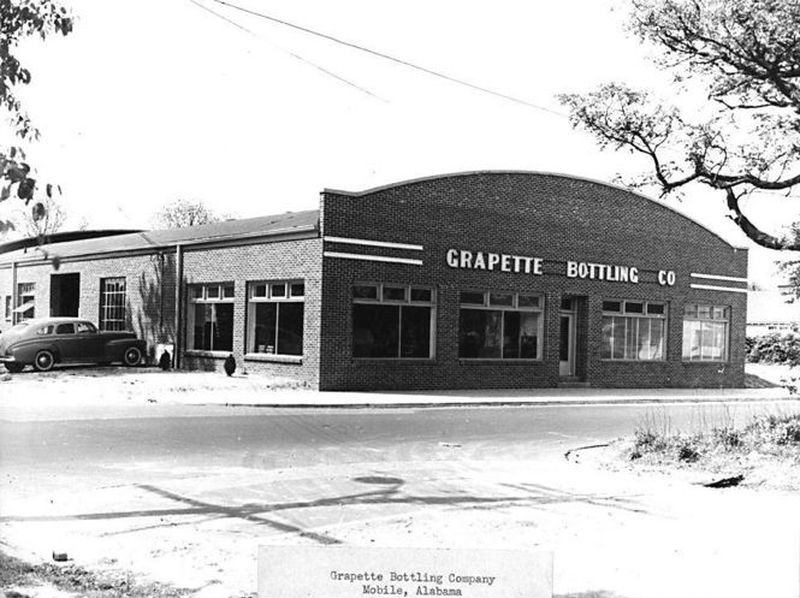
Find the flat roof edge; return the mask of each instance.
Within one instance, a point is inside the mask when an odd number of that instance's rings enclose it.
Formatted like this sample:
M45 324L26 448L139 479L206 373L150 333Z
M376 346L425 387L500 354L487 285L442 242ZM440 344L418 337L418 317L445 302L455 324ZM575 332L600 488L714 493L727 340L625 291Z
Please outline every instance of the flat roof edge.
M627 192L665 208L698 225L733 249L749 251L749 247L742 244L735 244L727 240L714 230L673 206L657 200L642 193L617 184L582 176L550 171L514 170L496 170L489 169L485 170L464 171L413 178L371 188L356 192L330 188L324 188L322 192L353 197L361 197L398 187L442 179L481 175L535 175L557 177L595 184Z

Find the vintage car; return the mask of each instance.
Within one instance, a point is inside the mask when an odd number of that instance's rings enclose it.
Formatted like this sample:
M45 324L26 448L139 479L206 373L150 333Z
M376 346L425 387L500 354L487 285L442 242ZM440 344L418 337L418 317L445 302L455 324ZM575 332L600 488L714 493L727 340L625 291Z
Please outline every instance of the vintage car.
M145 342L138 339L133 332L123 331L99 331L95 325L85 319L61 317L25 320L0 335L0 360L9 372L16 373L22 371L26 365L32 365L37 371L49 371L58 363L97 363L106 364L114 362L121 362L128 366L135 366L140 364L146 349Z

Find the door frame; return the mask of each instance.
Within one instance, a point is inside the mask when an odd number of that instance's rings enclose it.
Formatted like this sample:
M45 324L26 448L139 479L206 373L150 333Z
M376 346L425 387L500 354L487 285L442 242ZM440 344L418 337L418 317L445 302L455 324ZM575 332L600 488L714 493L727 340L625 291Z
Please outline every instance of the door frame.
M576 315L574 311L559 311L559 376L563 378L575 376L576 368L576 321L575 317ZM561 361L561 328L564 317L568 320L568 331L567 335L568 345L568 361Z

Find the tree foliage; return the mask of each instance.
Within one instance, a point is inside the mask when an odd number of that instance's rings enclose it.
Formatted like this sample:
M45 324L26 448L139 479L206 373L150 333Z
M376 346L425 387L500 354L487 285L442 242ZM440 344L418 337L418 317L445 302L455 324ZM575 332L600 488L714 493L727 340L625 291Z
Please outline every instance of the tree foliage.
M161 208L155 216L154 223L157 227L172 229L207 224L223 220L224 218L218 215L210 209L200 200L191 200L179 199Z
M18 44L22 39L36 35L43 40L53 34L67 35L72 31L73 21L71 14L66 8L49 0L0 0L0 109L6 112L11 126L20 143L38 139L39 133L23 106L17 94L18 87L30 84L33 75L17 54ZM14 196L28 204L33 200L37 186L32 167L27 163L23 148L19 144L0 149L0 204ZM44 187L49 200L58 187L49 184ZM14 227L12 223L0 221L0 232ZM32 209L33 219L42 213L37 203Z
M657 65L673 74L674 97L701 92L708 101L698 109L682 110L675 102L661 101L651 92L611 82L587 94L564 94L558 97L569 108L572 125L591 132L603 148L626 149L649 160L648 174L637 184L655 184L663 194L672 193L691 183L701 183L724 194L731 219L756 243L772 249L800 250L800 239L790 236L779 237L760 230L743 212L740 199L749 195L755 200L771 193L792 194L800 184L800 0L632 0L629 27L642 43L655 47Z

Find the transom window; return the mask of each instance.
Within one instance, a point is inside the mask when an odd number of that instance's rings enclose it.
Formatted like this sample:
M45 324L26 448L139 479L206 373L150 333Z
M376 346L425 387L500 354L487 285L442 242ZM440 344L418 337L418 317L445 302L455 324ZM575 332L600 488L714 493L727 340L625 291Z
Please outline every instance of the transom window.
M248 283L248 329L246 343L247 353L260 353L284 355L303 355L304 305L304 281L261 281Z
M684 305L682 357L684 361L728 361L728 335L730 315L730 308L726 306L709 304L692 304Z
M491 291L476 291L468 290L460 292L459 333L459 357L466 359L540 359L542 354L543 300L542 296L537 294Z
M127 328L126 315L126 277L102 278L101 283L100 311L99 324L100 330L117 331L125 330Z
M219 351L232 352L233 340L233 319L235 290L232 282L191 285L189 291L187 333L187 349L192 350Z
M666 304L659 302L624 300L603 300L602 305L602 332L601 359L655 361L665 360Z
M415 358L433 358L434 349L436 292L430 287L389 283L358 283L352 287L353 315L353 356L357 358L388 358L392 359Z

